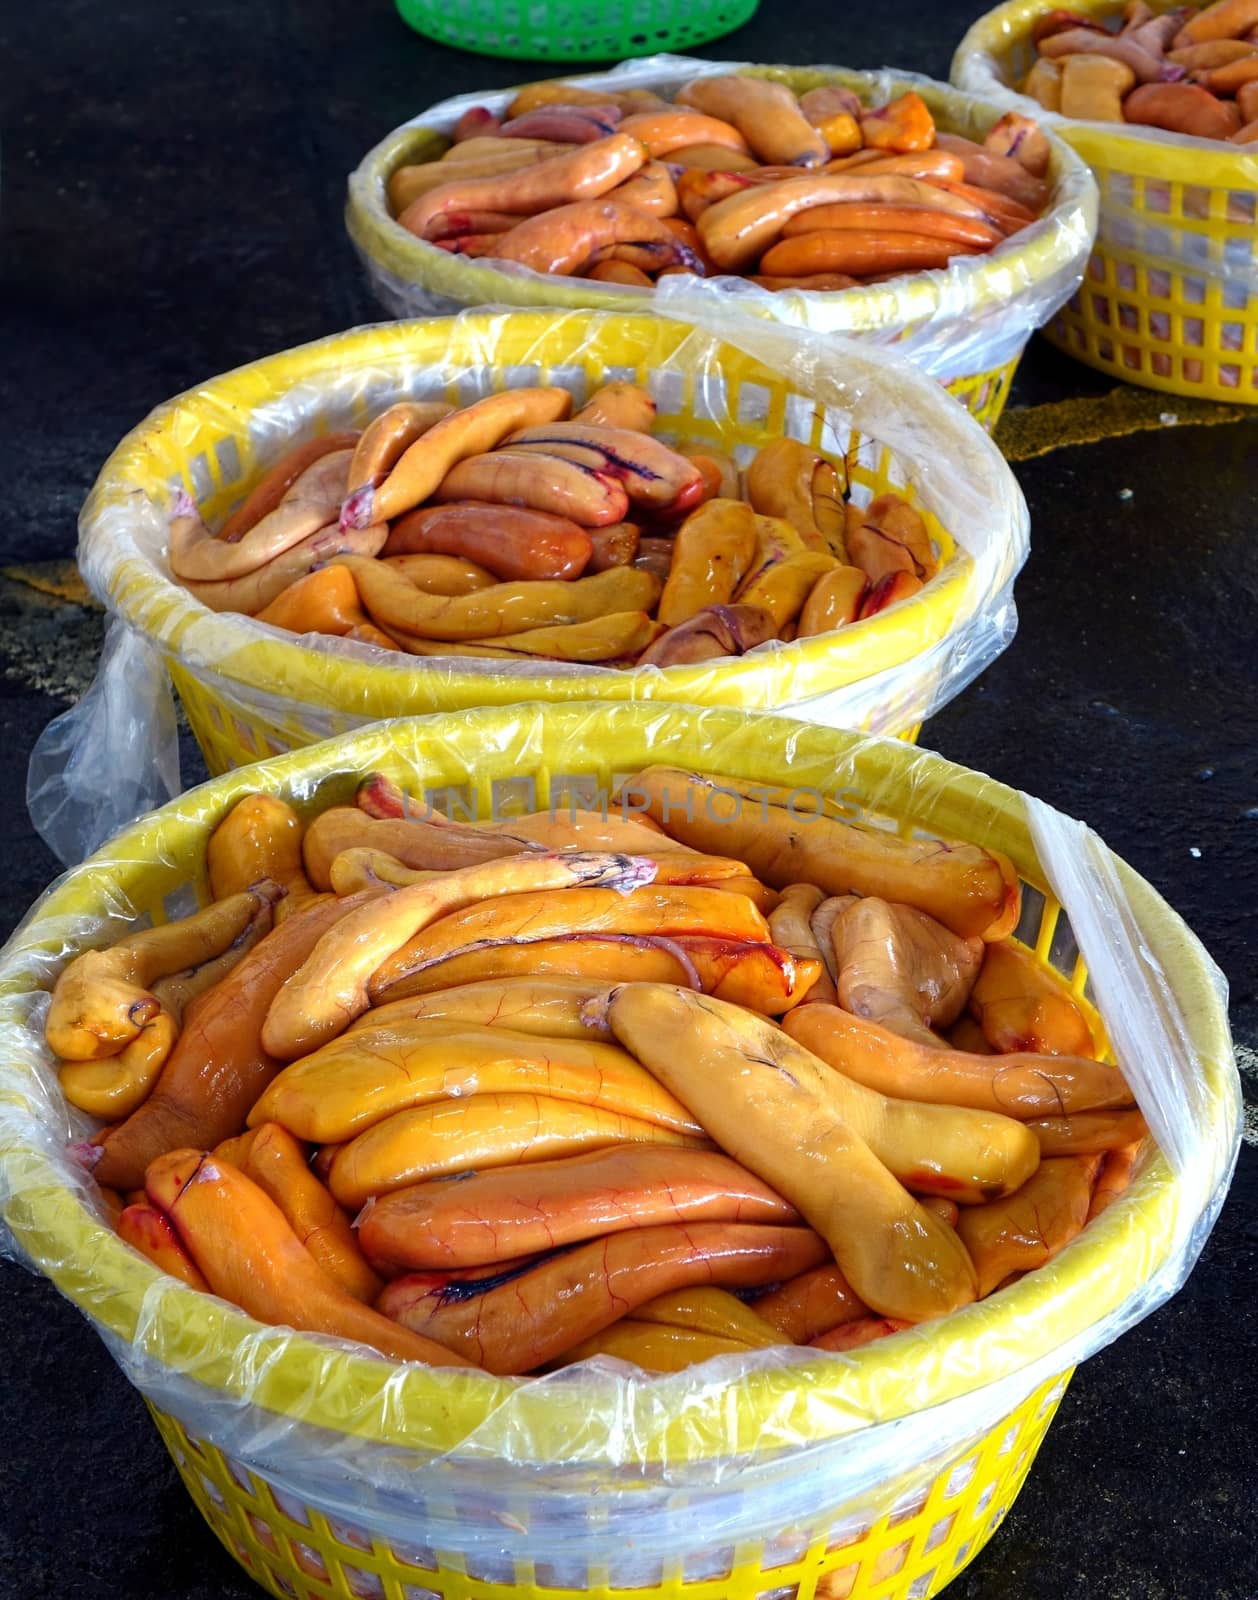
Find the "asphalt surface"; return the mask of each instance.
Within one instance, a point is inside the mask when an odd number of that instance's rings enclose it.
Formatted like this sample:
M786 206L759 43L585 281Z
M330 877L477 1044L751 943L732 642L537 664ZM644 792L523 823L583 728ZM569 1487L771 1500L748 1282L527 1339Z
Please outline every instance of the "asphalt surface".
M90 679L102 623L51 564L73 556L76 511L112 444L156 402L240 362L378 316L341 229L344 175L386 130L442 96L544 74L427 46L380 0L249 3L62 0L54 19L40 6L0 8L7 107L0 135L0 401L7 492L0 499L0 567L23 564L25 578L0 578L0 767L9 796L0 932L9 929L57 870L21 808L27 755L38 732ZM1258 1062L1258 681L1253 620L1258 593L1258 418L1206 425L1169 400L1181 424L1075 443L1015 461L1033 516L1033 555L1019 583L1020 634L982 681L929 724L923 742L1083 817L1162 891L1205 941L1227 975L1254 1137ZM994 1541L947 1592L952 1600L1253 1600L1256 1594L1253 1307L1258 1294L1258 1149L1245 1145L1230 1200L1196 1270L1179 1297L1078 1373L1021 1497ZM145 1414L88 1326L42 1282L4 1264L0 1285L0 1596L94 1600L241 1600L258 1593L199 1521ZM973 6L885 1L867 12L797 0L702 52L728 59L904 66L942 76ZM1023 362L1004 439L1038 416L1052 443L1103 432L1108 381L1034 343ZM185 781L199 777L199 757L185 739Z

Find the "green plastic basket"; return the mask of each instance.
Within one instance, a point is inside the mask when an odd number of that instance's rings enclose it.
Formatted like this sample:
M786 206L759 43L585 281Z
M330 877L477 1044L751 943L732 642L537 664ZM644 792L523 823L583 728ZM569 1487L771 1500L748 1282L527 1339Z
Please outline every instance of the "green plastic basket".
M394 0L399 13L407 24L432 41L480 54L523 60L604 61L690 48L725 35L747 22L755 13L759 0Z

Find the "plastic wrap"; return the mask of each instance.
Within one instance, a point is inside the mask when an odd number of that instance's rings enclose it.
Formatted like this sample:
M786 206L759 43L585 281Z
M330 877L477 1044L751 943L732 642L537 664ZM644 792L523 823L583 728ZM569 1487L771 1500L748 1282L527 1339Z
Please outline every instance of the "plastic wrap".
M1051 165L1052 201L1041 219L985 256L955 260L947 270L907 274L892 283L837 292L798 291L770 292L742 277L667 278L652 290L544 275L517 265L456 257L407 233L388 213L385 184L397 165L436 158L462 112L477 104L501 111L513 96L510 90L457 97L423 112L375 147L351 176L347 224L379 298L397 316L479 304L638 309L641 305L732 337L733 319L763 320L826 335L838 333L896 348L944 383L994 371L1017 359L1028 339L1078 287L1096 230L1096 191L1087 170L1067 146L1054 139ZM669 96L695 77L752 71L773 76L800 93L823 83L841 83L874 104L915 88L947 129L981 139L999 115L980 102L921 76L893 72L857 73L833 67L774 68L669 56L622 64L609 74L573 77L584 87L649 88Z
M10 1252L45 1274L94 1321L123 1370L158 1410L272 1485L280 1508L313 1507L336 1522L351 1553L380 1539L397 1551L444 1551L456 1571L508 1582L520 1570L580 1593L597 1569L611 1588L653 1584L661 1570L719 1575L750 1540L768 1568L798 1560L811 1541L831 1551L892 1513L945 1515L929 1485L991 1465L975 1445L1020 1407L1039 1418L1062 1387L1053 1381L1147 1315L1181 1286L1214 1222L1237 1154L1241 1109L1221 976L1199 943L1159 896L1081 825L989 779L907 746L771 717L631 705L569 705L397 721L217 779L142 820L47 892L0 958L0 1208ZM137 914L188 908L210 829L244 792L280 792L308 813L347 799L363 773L383 770L417 794L457 786L478 810L587 798L648 761L690 764L720 775L857 796L863 819L973 840L1008 853L1025 883L1021 936L1094 1002L1161 1150L1148 1150L1130 1189L1048 1264L981 1303L844 1356L791 1347L723 1359L662 1379L603 1358L532 1381L391 1365L351 1345L257 1325L238 1310L163 1277L98 1220L91 1181L62 1152L73 1122L42 1038L43 989L75 949L114 939ZM1009 1454L1017 1430L1000 1428L982 1449ZM731 1583L728 1595L761 1592Z
M1030 33L1032 22L1050 8L1047 0L1011 0L975 22L957 50L952 66L953 83L1001 111L1015 110L1035 117L1064 140L1091 166L1100 187L1099 225L1087 292L1078 298L1094 301L1093 330L1076 338L1069 326L1058 342L1133 381L1154 380L1153 386L1234 399L1254 399L1254 346L1245 333L1258 315L1258 261L1253 248L1258 203L1258 145L1240 146L1137 125L1072 119L1049 111L1013 89L1036 59ZM1122 16L1114 0L1083 0L1074 10L1103 22ZM1171 0L1157 0L1154 11L1171 10Z
M385 716L530 700L646 700L784 710L824 723L898 733L909 731L971 681L1008 643L1016 623L1011 586L1029 548L1026 504L1006 463L979 427L919 370L892 354L834 338L810 347L771 325L740 325L734 342L646 316L477 312L450 319L363 329L255 363L165 404L123 441L106 465L80 517L79 563L89 587L134 636L127 649L109 654L90 696L46 729L32 754L27 797L34 823L63 861L77 860L133 816L135 793L161 799L160 775L175 761L173 726L158 715L168 693L158 661L165 659L213 771L324 738ZM395 399L443 396L463 405L496 387L555 382L571 388L579 401L603 381L626 376L647 384L656 401L662 438L714 443L746 463L761 444L784 434L809 442L845 466L857 504L893 487L918 504L940 553L942 570L917 595L863 622L794 643L764 645L743 656L694 666L625 669L411 657L336 638L292 635L238 614L212 612L170 577L166 556L169 500L176 487L190 492L210 519L226 514L250 481L302 434L361 425ZM114 752L126 749L131 787L117 787ZM142 647L152 670L134 671Z

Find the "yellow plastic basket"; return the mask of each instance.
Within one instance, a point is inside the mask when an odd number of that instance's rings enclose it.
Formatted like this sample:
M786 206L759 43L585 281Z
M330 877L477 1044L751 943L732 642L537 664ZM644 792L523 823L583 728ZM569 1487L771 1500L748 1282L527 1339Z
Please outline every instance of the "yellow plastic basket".
M398 316L479 304L635 310L644 306L722 331L735 316L772 321L819 335L840 334L903 347L905 353L945 385L990 432L1002 412L1021 353L1034 327L1045 320L1079 281L1095 229L1097 200L1085 168L1066 146L1055 140L1050 173L1055 195L1045 218L986 257L954 265L948 273L909 273L893 283L836 293L760 291L748 283L720 279L732 294L677 278L653 290L544 275L453 255L412 236L393 219L387 206L386 183L398 166L435 159L448 147L456 107L479 99L491 106L506 105L512 93L498 91L437 107L398 129L369 152L350 179L347 226L381 301ZM924 97L943 127L980 139L996 118L981 102L930 80L912 76L813 68L751 66L664 57L619 68L614 74L573 78L584 86L647 87L669 95L698 72L739 71L774 78L800 93L824 84L842 84L870 100L886 99L911 87Z
M1034 20L1050 8L1046 0L1011 0L984 15L966 34L953 61L952 77L961 88L1044 119L1090 166L1100 187L1100 228L1082 287L1043 330L1048 340L1079 360L1126 381L1170 393L1231 402L1258 403L1258 153L1218 141L1188 137L1136 126L1074 121L1049 113L1008 87L1021 81L1036 57L1030 32ZM1074 10L1105 21L1122 12L1111 0L1082 0ZM1171 10L1174 0L1150 0L1155 11Z
M1128 1192L1050 1263L982 1304L847 1355L719 1369L722 1376L619 1384L611 1406L606 1372L525 1385L479 1373L394 1366L301 1334L261 1328L235 1308L164 1278L103 1225L61 1151L65 1127L38 1021L38 992L76 949L114 937L134 916L186 909L189 881L203 899L207 834L242 794L259 790L287 796L306 813L348 799L363 773L382 770L416 793L458 788L482 816L507 802L562 805L650 762L687 762L729 777L859 795L866 818L898 829L967 837L1009 853L1025 885L1021 936L1087 1005L1088 973L1035 852L1024 796L910 747L776 718L628 704L480 710L379 726L216 779L141 820L51 889L0 959L0 1217L32 1263L89 1316L147 1400L193 1498L228 1550L275 1596L469 1600L916 1600L938 1593L986 1543L1017 1494L1070 1374L1066 1350L1141 1297L1170 1258L1179 1225L1225 1183L1240 1107L1226 1018L1208 956L1154 889L1105 851L1131 916L1116 957L1162 971L1205 1096L1215 1156L1192 1201L1163 1156L1151 1151ZM793 1474L789 1515L774 1512L773 1474ZM725 1495L722 1517L706 1515L700 1481ZM655 1512L671 1531L661 1546Z
M365 328L257 362L212 381L158 409L121 443L103 470L81 516L80 564L89 583L110 609L157 647L167 664L211 771L218 772L392 716L530 701L631 700L789 710L809 718L907 735L1003 646L1013 628L1009 586L1026 553L1026 511L1015 482L990 440L913 368L863 347L819 358L768 337L763 360L672 322L653 317L513 312ZM705 665L666 669L566 669L543 663L506 672L479 663L426 661L337 640L301 640L241 616L211 613L165 573L165 512L173 485L183 486L213 518L238 501L248 480L282 452L293 431L360 426L393 397L420 394L462 402L506 385L559 382L582 395L611 377L645 382L656 396L663 435L719 445L746 460L762 444L784 433L808 441L845 464L858 502L894 486L919 503L940 553L942 569L920 594L864 622L776 649Z

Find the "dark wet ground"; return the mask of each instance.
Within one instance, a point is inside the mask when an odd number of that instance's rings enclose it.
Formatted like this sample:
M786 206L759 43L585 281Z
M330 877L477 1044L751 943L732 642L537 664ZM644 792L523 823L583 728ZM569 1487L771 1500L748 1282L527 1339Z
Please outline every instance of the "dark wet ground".
M340 228L344 174L387 129L443 95L530 76L518 66L441 51L406 31L383 0L64 3L0 8L7 105L0 142L0 381L7 492L0 499L0 568L72 556L77 509L110 448L154 403L236 363L377 316ZM986 678L930 724L923 741L1083 817L1170 898L1226 970L1250 1105L1258 1098L1258 703L1254 617L1258 593L1258 436L1251 421L1146 432L1063 449L1016 465L1032 511L1034 553L1019 583L1020 634ZM1253 1307L1258 1296L1258 1151L1243 1149L1232 1197L1193 1277L1177 1299L1079 1372L1017 1505L996 1539L947 1593L962 1600L1255 1600L1257 1588ZM83 1321L41 1283L7 1266L0 1281L0 1596L201 1600L257 1594L203 1527L141 1407ZM102 630L95 610L0 576L0 760L10 803L0 931L12 924L56 870L22 810L26 757L39 729L89 681ZM972 6L900 2L862 9L766 2L754 24L705 52L726 58L902 66L943 75ZM1108 392L1111 383L1033 344L1013 392L1016 407ZM197 757L185 739L185 778L197 776Z

